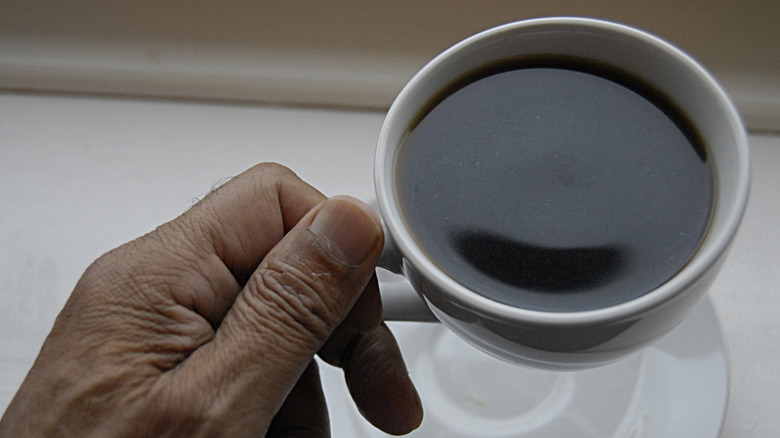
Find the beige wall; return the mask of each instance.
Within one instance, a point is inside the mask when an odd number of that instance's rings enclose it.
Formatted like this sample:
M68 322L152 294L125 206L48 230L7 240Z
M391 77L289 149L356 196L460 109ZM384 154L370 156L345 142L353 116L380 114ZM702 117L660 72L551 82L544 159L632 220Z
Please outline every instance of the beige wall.
M573 15L605 18L643 28L676 44L706 65L726 86L751 128L780 130L780 3L775 0L737 1L732 0L582 1L374 1L341 0L328 2L318 1L110 1L69 1L59 5L42 4L51 2L3 1L0 5L0 89L82 92L379 108L386 108L405 81L430 58L457 41L483 29L513 20L552 15Z

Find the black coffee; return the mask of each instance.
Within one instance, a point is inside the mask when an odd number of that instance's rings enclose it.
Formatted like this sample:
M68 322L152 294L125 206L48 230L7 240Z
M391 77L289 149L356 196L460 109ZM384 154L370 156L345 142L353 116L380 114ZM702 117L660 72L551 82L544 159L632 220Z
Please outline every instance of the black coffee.
M548 311L574 311L601 308L639 297L667 281L685 265L697 249L708 226L713 199L713 181L704 145L683 114L658 92L623 73L578 59L547 56L501 62L460 80L429 105L409 130L397 158L398 201L410 231L429 257L454 279L486 297L519 307Z

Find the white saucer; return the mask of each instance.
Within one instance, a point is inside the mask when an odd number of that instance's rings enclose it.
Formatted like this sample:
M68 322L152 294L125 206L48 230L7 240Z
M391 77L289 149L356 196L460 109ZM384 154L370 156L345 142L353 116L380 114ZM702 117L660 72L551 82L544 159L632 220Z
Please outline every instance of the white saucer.
M727 356L717 318L709 299L705 299L681 325L651 347L618 363L593 370L563 373L532 370L505 363L479 352L436 323L391 323L423 403L425 416L422 426L409 437L490 437L494 438L517 437L541 438L580 437L586 438L619 437L669 437L714 438L719 435L727 405L729 377ZM323 370L323 379L332 416L347 414L347 418L333 418L333 437L389 437L375 429L353 408L346 408L343 403L351 404L346 393L335 389L333 370Z

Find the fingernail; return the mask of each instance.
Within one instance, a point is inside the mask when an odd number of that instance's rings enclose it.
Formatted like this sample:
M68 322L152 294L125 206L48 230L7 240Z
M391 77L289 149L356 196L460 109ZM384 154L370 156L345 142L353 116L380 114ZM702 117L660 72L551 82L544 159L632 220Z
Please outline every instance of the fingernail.
M335 259L350 265L357 265L363 262L375 248L380 234L379 228L376 222L367 211L347 199L339 198L329 199L317 213L309 228L320 246Z

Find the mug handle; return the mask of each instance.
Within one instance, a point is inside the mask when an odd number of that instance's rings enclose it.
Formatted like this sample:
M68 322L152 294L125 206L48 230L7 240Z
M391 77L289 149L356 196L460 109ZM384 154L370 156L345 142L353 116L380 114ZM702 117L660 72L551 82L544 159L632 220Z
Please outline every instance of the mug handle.
M439 321L431 312L424 300L414 289L409 281L403 276L402 267L402 257L394 241L388 232L382 219L385 242L378 264L379 269L388 271L393 274L382 275L382 271L378 273L380 293L383 307L383 320L388 321L433 322ZM381 216L377 204L373 202L370 206Z

